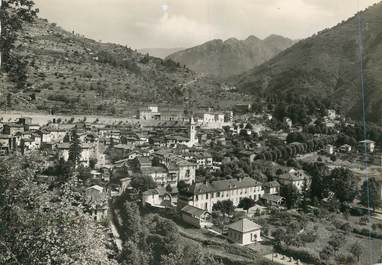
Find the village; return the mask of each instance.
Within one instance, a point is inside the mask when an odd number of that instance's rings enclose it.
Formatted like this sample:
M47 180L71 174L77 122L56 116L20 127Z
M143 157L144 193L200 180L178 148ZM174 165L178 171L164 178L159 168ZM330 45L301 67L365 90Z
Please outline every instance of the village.
M20 117L15 120L1 121L0 150L1 156L38 154L46 158L43 169L36 178L37 182L51 185L65 180L64 172L74 166L75 183L83 190L83 203L87 212L96 222L111 224L115 241L118 246L118 225L113 223L113 202L120 196L136 203L147 213L157 213L174 221L184 237L201 242L211 241L239 246L280 264L318 264L319 260L342 262L350 259L363 260L367 250L361 247L370 235L375 242L375 249L382 241L381 211L382 199L381 149L374 140L357 138L349 133L356 125L332 110L326 110L324 117L317 117L304 127L300 124L295 125L289 117L276 118L269 112L256 113L250 104L244 104L231 111L216 111L209 107L187 116L183 111L175 111L153 105L140 109L132 121L103 123L97 120L51 118L47 124L36 124L31 117ZM369 182L368 196L365 200L365 181Z

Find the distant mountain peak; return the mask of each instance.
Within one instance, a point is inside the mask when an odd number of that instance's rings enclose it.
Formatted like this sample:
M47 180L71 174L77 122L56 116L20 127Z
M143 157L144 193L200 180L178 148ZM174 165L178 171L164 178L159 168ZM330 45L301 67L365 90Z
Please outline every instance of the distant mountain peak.
M263 40L272 39L287 39L287 38L280 35L274 34L272 34L270 35Z
M224 41L224 43L229 44L236 44L240 42L237 38L231 37L233 38L230 38Z
M206 73L212 76L220 78L225 78L242 73L270 59L280 52L289 47L294 43L290 40L282 37L276 38L272 43L268 43L260 39L253 35L249 35L245 40L239 40L236 38L228 38L227 40L223 41L219 39L212 40L197 46L181 51L172 54L167 57L183 65L185 65L192 70L201 73Z
M253 35L249 35L251 36L247 36L249 37L245 40L248 41L260 41L262 40L257 37Z
M359 28L357 16L353 16L330 29L325 29L304 40L300 41L288 49L263 64L236 77L232 78L233 84L243 93L261 95L280 98L295 95L321 98L336 105L345 113L356 119L361 119L362 105L360 90L358 33ZM381 122L382 118L382 67L382 29L381 25L382 17L382 1L359 13L362 17L364 57L364 66L366 70L365 81L367 85L366 96L366 108L368 121ZM283 37L272 35L263 40L271 46L277 47L285 41Z

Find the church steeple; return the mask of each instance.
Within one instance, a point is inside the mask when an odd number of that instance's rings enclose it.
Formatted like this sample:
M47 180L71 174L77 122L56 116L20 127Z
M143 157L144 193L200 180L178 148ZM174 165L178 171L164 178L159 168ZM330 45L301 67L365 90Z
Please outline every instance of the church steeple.
M196 138L196 124L194 120L193 116L191 116L190 121L190 126L189 130L190 142L194 142Z
M188 146L191 147L195 145L198 142L196 134L196 123L193 117L193 116L190 117L189 128L189 141Z

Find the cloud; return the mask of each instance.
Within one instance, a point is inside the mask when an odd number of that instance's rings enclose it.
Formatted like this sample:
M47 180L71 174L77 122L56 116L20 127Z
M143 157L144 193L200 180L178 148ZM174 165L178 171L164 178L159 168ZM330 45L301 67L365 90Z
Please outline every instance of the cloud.
M188 46L191 44L194 45L205 41L220 35L218 30L211 25L205 24L189 18L183 15L171 15L166 12L160 18L158 22L154 25L145 25L146 29L154 36L159 39L166 39L169 43L173 45L177 45L181 47Z
M380 0L34 0L41 11L41 15L69 30L74 30L97 40L121 43L135 48L150 47L189 47L216 38L226 39L232 37L243 39L250 35L254 35L263 38L271 34L278 34L297 39L307 37L322 29L330 27L351 16L357 11L357 1L359 1L359 8L363 9Z

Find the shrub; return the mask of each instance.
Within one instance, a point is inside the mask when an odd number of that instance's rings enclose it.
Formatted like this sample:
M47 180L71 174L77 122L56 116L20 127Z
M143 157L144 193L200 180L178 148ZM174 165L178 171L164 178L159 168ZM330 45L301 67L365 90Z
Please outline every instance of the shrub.
M354 259L353 255L341 253L337 255L335 259L338 265L339 264L353 264L355 263L355 259Z
M310 243L315 242L318 236L317 234L311 231L300 235L302 241L305 243Z
M294 258L295 259L299 259L303 262L310 263L318 265L320 265L322 264L319 257L315 255L312 253L310 253L306 250L297 249L289 248L287 246L280 244L276 245L275 246L275 250L284 255L290 256Z

